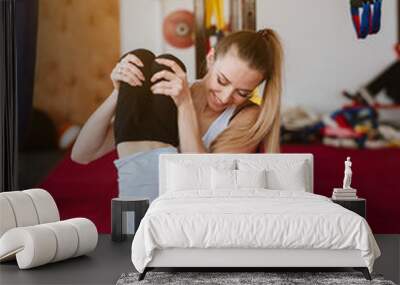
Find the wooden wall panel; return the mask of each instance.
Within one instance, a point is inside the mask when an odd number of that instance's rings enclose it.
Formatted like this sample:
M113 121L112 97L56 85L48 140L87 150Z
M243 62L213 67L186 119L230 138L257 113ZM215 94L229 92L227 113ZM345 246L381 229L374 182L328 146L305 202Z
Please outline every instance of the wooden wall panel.
M112 84L110 78L110 73L119 57L120 51L119 6L119 0L39 0L38 34L34 97L34 107L47 112L58 126L66 122L83 124L92 113L112 91Z

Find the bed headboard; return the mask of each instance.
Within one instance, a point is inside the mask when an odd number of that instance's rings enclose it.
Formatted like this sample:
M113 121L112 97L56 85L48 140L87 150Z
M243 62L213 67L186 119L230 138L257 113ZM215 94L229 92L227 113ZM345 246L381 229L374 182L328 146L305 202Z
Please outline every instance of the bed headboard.
M166 192L167 161L170 161L178 163L184 160L192 161L195 160L199 160L199 163L211 164L222 159L225 161L228 160L253 159L259 160L298 161L305 161L307 170L306 176L307 184L306 191L313 193L313 154L276 154L254 153L179 153L177 154L159 154L159 195L160 195Z

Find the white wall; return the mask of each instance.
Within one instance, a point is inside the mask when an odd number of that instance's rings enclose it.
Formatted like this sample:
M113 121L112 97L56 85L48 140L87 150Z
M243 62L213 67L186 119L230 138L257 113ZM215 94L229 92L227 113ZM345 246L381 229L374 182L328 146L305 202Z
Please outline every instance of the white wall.
M120 0L120 16L121 46L121 53L123 53L136 48L146 48L158 53L161 48L161 31L160 26L161 20L159 0Z
M383 0L383 8L381 30L377 35L370 36L365 40L357 40L351 19L347 0L257 0L257 28L270 27L276 29L281 36L284 45L286 57L285 64L285 84L283 101L284 105L300 104L321 112L330 111L341 106L345 101L340 94L342 89L354 90L361 86L388 65L395 57L393 46L396 41L397 29L396 0ZM193 81L195 73L195 61L194 48L182 49L176 49L166 44L162 38L162 18L172 10L184 8L193 11L193 2L189 0L121 0L121 52L141 47L150 49L156 53L171 52L183 60L188 68L188 79Z
M263 0L257 2L257 27L272 27L278 31L283 40L286 54L285 93L283 102L293 104L301 104L319 111L330 111L346 102L339 93L344 89L355 90L388 65L396 57L392 47L396 41L397 21L395 0L387 0L383 2L381 30L378 34L369 36L364 40L357 40L349 12L349 0L304 0L300 1L286 0Z

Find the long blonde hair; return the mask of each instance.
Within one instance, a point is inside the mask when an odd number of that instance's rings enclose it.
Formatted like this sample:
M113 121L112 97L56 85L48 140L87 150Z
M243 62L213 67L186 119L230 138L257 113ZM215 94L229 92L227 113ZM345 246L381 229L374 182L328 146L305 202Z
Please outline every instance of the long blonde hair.
M268 28L257 31L245 30L234 32L224 37L220 40L215 48L215 59L222 57L233 48L236 50L238 57L248 63L250 68L254 68L264 74L265 85L262 94L259 117L254 121L248 123L246 127L229 130L229 127L222 131L215 140L210 144L210 152L222 145L229 148L234 148L238 146L257 145L263 142L265 152L271 153L280 151L280 113L282 86L282 73L283 51L281 42L276 32ZM249 99L242 106L249 104Z

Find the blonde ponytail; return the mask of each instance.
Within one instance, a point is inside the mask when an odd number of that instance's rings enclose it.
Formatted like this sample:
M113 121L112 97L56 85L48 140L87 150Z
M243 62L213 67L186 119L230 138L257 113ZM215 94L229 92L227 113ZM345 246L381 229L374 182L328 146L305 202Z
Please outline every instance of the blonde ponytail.
M235 46L238 56L242 59L248 62L250 67L260 71L264 74L265 83L261 101L259 114L255 121L247 123L246 127L231 129L229 127L219 134L215 140L211 143L210 148L211 152L221 146L227 148L241 146L254 146L262 143L264 147L264 151L268 153L275 153L280 151L280 114L282 87L282 75L283 51L281 42L276 32L271 29L264 29L257 32L246 30L239 31L231 34L222 39L218 44L216 48L216 57L224 55L231 48ZM249 104L249 102L245 102L244 105Z

